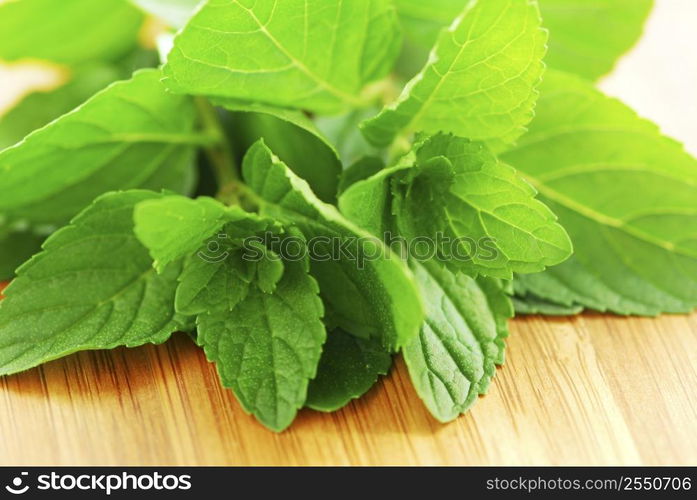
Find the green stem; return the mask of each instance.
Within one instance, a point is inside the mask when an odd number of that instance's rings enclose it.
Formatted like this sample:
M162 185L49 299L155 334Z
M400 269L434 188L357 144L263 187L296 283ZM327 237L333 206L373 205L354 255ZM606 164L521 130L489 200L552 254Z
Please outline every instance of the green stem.
M233 153L215 109L205 98L196 98L196 104L201 122L207 134L216 138L216 142L204 148L205 152L214 172L218 186L218 192L216 196L219 200L229 204L234 204L238 202L238 186L241 182L239 173Z

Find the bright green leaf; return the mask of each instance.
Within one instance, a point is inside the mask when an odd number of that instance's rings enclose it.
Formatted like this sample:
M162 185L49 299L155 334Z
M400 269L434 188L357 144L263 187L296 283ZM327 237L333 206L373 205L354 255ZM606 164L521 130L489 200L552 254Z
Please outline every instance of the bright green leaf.
M466 9L448 29L441 34L436 47L424 69L408 83L400 97L377 116L363 124L363 132L371 143L381 146L389 145L400 132L422 131L427 133L448 132L474 140L510 143L524 133L526 124L533 118L533 109L538 96L536 89L544 70L542 60L545 54L547 34L541 28L540 14L535 0L476 0L469 3Z
M469 409L480 394L485 394L495 373L495 366L504 363L504 338L508 336L507 321L514 314L508 297L497 280L486 278L473 279L462 274L453 274L444 267L432 262L421 264L411 262L422 296L427 300L426 319L418 336L403 348L403 353L414 387L435 418L442 422L450 421Z
M689 312L697 306L697 161L685 152L680 144L661 135L655 125L637 117L633 111L618 101L607 97L585 82L571 75L550 71L545 80L536 118L519 144L504 155L503 159L516 167L539 190L541 199L555 211L574 242L575 254L568 262L549 270L542 276L523 277L525 285L535 296L568 305L576 303L590 308L626 314L654 315L663 312Z
M192 182L192 163L196 145L208 142L208 137L194 131L195 111L191 99L168 94L159 82L160 72L155 70L142 70L130 80L113 84L73 111L32 134L17 145L0 152L0 214L10 219L22 219L36 224L43 223L58 224L68 220L97 196L111 190L136 188L167 189L184 192L189 190Z
M253 216L237 206L227 207L218 201L207 197L202 197L195 200L181 196L167 196L162 198L145 201L137 206L134 212L135 232L139 239L149 250L158 273L170 263L194 253L204 241L221 229L226 222L233 222Z
M230 311L248 294L250 284L254 281L261 290L272 294L283 273L283 266L274 250L264 247L264 234L281 235L282 229L277 223L247 212L244 217L228 223L215 234L211 234L205 243L186 260L177 291L175 305L177 312L193 315L216 311Z
M341 330L337 329L328 334L320 361L316 378L310 382L306 406L316 410L328 412L338 410L346 405L352 400L358 398L367 392L377 382L379 375L386 375L390 368L392 362L391 355L375 340L358 338Z
M160 275L156 274L147 251L133 234L133 207L139 202L159 196L148 191L131 191L104 195L81 213L66 227L52 235L44 244L44 250L17 270L17 277L4 292L6 298L0 302L0 375L15 373L80 350L101 349L163 342L175 331L186 325L186 319L174 313L173 303L180 265L173 265Z
M341 196L339 206L348 217L375 234L382 227L394 229L410 243L426 237L432 244L432 255L471 275L481 274L502 278L512 278L512 272L535 272L565 260L571 254L571 245L565 232L549 209L535 198L535 191L517 175L514 169L500 162L484 145L447 135L440 134L417 144L414 154L406 157L397 166L381 171L373 177L355 184Z
M0 3L0 59L13 61L27 58L48 60L59 63L74 64L100 60L116 60L136 45L137 37L143 18L139 11L124 0L13 0Z
M304 235L310 246L312 273L319 282L323 300L327 303L342 328L354 334L380 337L387 347L397 348L416 334L422 319L422 306L410 272L401 260L390 252L378 239L349 222L333 206L322 203L311 191L307 183L294 174L260 141L249 150L243 164L243 175L255 194L262 214L297 226Z
M224 385L232 389L246 411L252 413L266 426L277 431L285 429L294 419L298 409L305 403L309 380L315 376L326 334L322 321L323 309L318 293L317 283L307 272L306 266L299 262L286 262L286 271L273 294L267 294L252 286L246 297L231 310L198 316L198 341L204 348L208 359L215 362Z
M644 23L653 5L653 0L539 0L544 26L550 30L549 52L546 61L552 68L575 73L589 79L596 79L610 71L619 57L632 47L641 35Z
M44 126L55 119L77 107L97 92L118 79L119 72L112 66L99 65L80 70L67 84L56 89L44 92L35 92L26 97L4 115L0 116L0 150L13 145L20 141L30 133Z
M262 2L247 0L209 0L177 37L164 70L169 88L178 92L231 98L323 113L338 113L350 106L362 105L366 102L361 94L367 84L383 77L389 72L398 53L401 37L396 15L390 0L366 0L346 2L339 0L274 0Z

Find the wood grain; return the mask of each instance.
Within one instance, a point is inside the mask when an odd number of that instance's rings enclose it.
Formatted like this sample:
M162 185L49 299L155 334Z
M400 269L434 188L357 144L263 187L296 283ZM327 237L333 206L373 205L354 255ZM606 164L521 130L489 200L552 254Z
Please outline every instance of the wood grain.
M402 362L364 398L331 415L305 410L291 429L279 435L268 432L243 412L230 392L221 388L214 369L185 335L178 335L165 345L82 353L0 381L0 464L119 464L316 465L341 464L697 464L697 316L667 316L657 319L618 318L587 314L576 318L554 319L533 317L513 320L506 366L500 369L488 396L482 398L469 414L448 425L438 424L427 412L412 389Z

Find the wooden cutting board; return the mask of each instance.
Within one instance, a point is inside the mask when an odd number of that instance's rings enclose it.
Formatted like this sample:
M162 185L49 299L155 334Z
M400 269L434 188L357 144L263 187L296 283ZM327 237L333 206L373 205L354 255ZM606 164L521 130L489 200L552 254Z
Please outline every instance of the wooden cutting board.
M619 318L588 314L576 318L554 319L533 317L513 320L506 365L500 369L488 396L482 398L470 413L447 426L437 423L427 412L412 389L402 362L365 397L333 415L304 410L291 429L281 434L270 433L243 412L231 393L221 388L214 369L185 335L178 335L165 345L103 352L80 353L16 376L0 378L0 464L307 464L697 464L697 316L667 316L657 319Z

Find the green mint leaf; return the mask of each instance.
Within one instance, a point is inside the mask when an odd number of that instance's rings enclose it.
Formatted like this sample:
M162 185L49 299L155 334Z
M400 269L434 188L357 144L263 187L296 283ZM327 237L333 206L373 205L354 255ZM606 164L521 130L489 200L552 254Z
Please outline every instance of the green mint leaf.
M530 293L525 295L517 295L511 298L512 303L515 310L516 315L535 315L558 316L572 316L580 313L584 310L583 306L577 305L561 305L535 296Z
M15 271L21 264L35 254L41 249L41 245L45 238L26 230L20 230L14 231L7 228L0 228L0 281L8 280L14 277Z
M379 375L387 375L392 362L391 354L373 339L361 339L339 329L328 333L319 364L316 378L310 382L306 404L310 408L321 411L328 412L336 411L366 393L377 382Z
M355 184L340 197L339 206L348 217L375 234L383 234L384 228L393 228L410 242L426 237L435 244L439 257L453 267L473 275L481 274L507 279L512 278L512 272L536 272L565 260L571 254L571 245L565 231L556 221L555 215L541 202L535 198L535 191L510 167L498 161L485 145L448 135L439 134L417 144L414 153L404 158L397 166L381 171L373 177Z
M394 220L395 216L392 186L392 181L399 172L413 168L415 160L415 155L411 153L400 160L396 165L382 169L373 175L362 179L358 179L353 183L339 196L338 205L342 214L362 228L375 235L383 235L394 229ZM364 166L358 165L359 169L369 169L370 165ZM361 173L356 171L356 176Z
M235 112L231 118L230 128L235 146L238 150L245 151L260 138L297 174L308 182L320 199L329 202L335 201L339 176L341 175L342 165L335 148L317 127L311 119L301 112L259 104L242 104L231 100L213 99L214 103Z
M192 15L196 7L204 1L202 0L131 0L134 4L142 9L146 12L152 14L166 22L172 27L178 29L183 27Z
M237 206L227 207L215 199L201 196L195 200L182 196L167 196L162 198L147 200L139 204L134 210L135 233L143 244L148 248L154 260L154 264L159 273L172 262L188 256L198 250L203 242L219 230L228 222L235 222L254 217Z
M661 135L656 125L637 117L631 109L595 90L591 84L571 75L550 71L545 79L536 118L531 125L530 132L502 158L516 167L539 192L541 199L553 209L574 242L575 254L568 262L547 271L545 278L525 277L525 283L536 296L554 302L565 298L564 305L579 304L590 308L626 314L654 315L663 312L689 312L697 305L697 161L685 152L680 144ZM544 279L546 288L539 286L540 279Z
M422 321L422 304L410 273L405 264L376 238L347 220L333 206L322 203L312 192L308 184L296 175L272 153L261 140L248 151L243 164L243 176L256 194L262 214L291 225L296 225L308 241L312 240L311 251L316 255L311 260L312 275L318 280L324 301L332 311L339 326L354 334L362 336L379 336L387 347L396 349L415 335ZM337 246L344 253L338 255Z
M84 102L98 91L119 78L119 72L112 65L96 65L78 71L67 84L56 89L44 92L35 92L26 97L4 115L0 116L0 150L13 145L20 141L30 133L44 126L53 120L70 111Z
M245 410L255 415L258 420L271 429L281 431L292 422L297 412L305 403L309 380L315 376L326 334L322 321L323 309L316 281L308 274L306 262L286 262L284 274L273 293L268 294L253 286L244 299L231 310L198 316L198 341L204 348L208 359L216 363L223 384L232 389Z
M173 265L160 275L155 274L150 257L133 233L133 208L138 202L158 197L155 193L144 191L105 194L77 216L68 226L52 235L43 245L43 251L18 269L16 278L4 292L6 298L0 302L0 375L15 373L80 350L113 348L117 346L136 346L148 343L160 343L186 324L186 319L176 314L173 305L180 265Z
M32 134L17 145L0 152L0 214L10 219L23 219L35 224L60 224L72 217L97 196L111 190L136 188L167 189L182 192L188 191L192 182L192 164L196 146L209 140L194 130L195 110L191 99L168 94L159 81L161 74L156 70L141 70L130 80L113 84L73 111Z
M265 293L272 293L283 273L283 264L273 250L265 248L263 244L263 233L281 234L282 229L277 223L247 212L246 217L228 223L215 235L208 239L198 252L187 259L180 280L180 284L177 290L175 305L177 311L183 314L194 315L208 312L232 310L248 293L250 283L255 280L258 287Z
M370 142L379 146L388 146L401 131L448 132L474 140L510 143L524 133L526 124L533 118L533 109L538 96L536 89L544 70L542 60L545 54L547 34L540 26L541 20L536 0L476 0L469 3L463 12L449 28L442 33L428 62L421 72L409 82L396 102L388 106L376 117L363 123L363 132Z
M544 26L550 30L549 50L546 61L552 68L578 74L586 78L595 80L610 71L619 57L632 47L642 34L643 25L653 5L653 0L538 0L542 13Z
M418 336L403 348L403 353L414 387L434 417L442 422L448 422L468 410L480 394L485 394L495 373L495 366L504 362L504 338L508 336L507 321L514 313L507 295L498 281L490 278L473 279L463 274L454 274L441 265L432 261L422 264L411 262L422 295L426 300L426 319Z
M124 55L136 45L138 33L143 20L142 14L134 7L123 0L72 0L66 1L46 0L3 1L0 5L0 59L9 60L30 59L42 59L70 65L99 60L115 60Z
M641 35L643 26L653 4L653 0L538 0L545 28L550 30L549 50L545 61L553 68L578 74L589 79L596 79L610 71L619 57L632 47ZM423 59L436 41L441 30L450 24L463 9L464 1L436 0L425 2L418 0L394 0L404 29L406 39L419 51L416 55L417 60ZM416 58L413 50L408 54L411 59Z
M167 84L172 90L184 93L231 98L329 114L340 112L350 106L364 105L365 100L361 95L366 84L382 78L389 72L399 51L401 35L396 14L390 0L367 0L347 2L339 0L277 0L261 2L209 0L196 14L176 39L164 70Z

